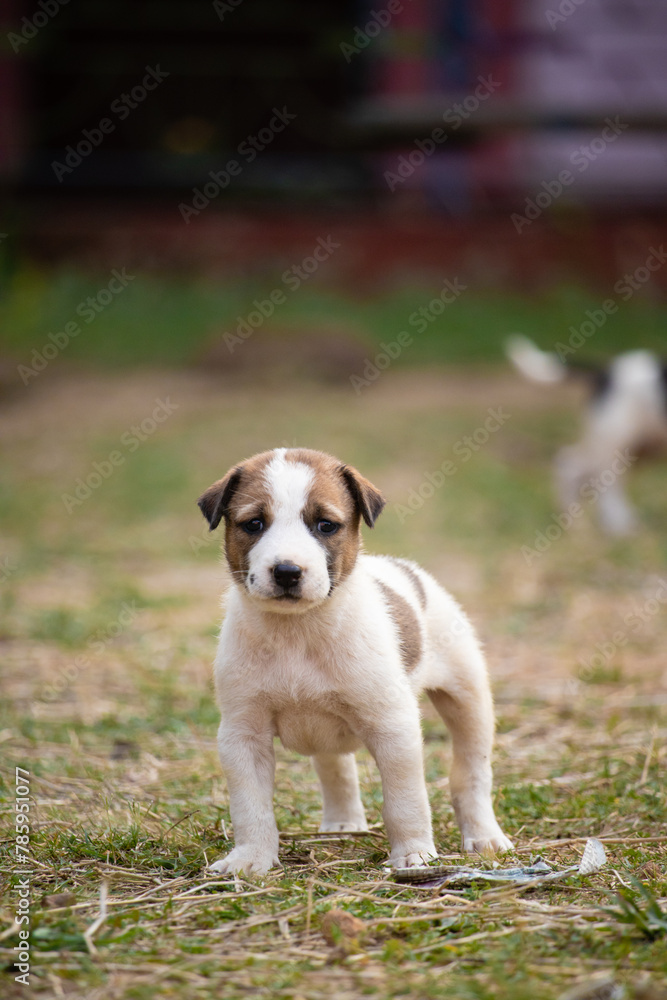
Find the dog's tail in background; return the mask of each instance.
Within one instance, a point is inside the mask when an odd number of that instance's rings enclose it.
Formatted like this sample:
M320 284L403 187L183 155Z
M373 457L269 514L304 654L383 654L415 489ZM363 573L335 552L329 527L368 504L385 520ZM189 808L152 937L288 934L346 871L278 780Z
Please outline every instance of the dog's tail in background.
M588 387L593 399L598 399L607 395L610 389L612 380L624 381L626 373L621 371L613 372L610 367L584 361L562 361L555 352L541 350L528 338L519 334L514 334L505 341L506 354L515 367L523 376L532 381L543 384L556 384L571 378L581 379ZM647 352L632 352L644 354Z
M505 348L507 356L521 374L532 381L551 384L563 381L568 376L568 369L555 353L541 350L528 338L518 334L514 334L505 341Z

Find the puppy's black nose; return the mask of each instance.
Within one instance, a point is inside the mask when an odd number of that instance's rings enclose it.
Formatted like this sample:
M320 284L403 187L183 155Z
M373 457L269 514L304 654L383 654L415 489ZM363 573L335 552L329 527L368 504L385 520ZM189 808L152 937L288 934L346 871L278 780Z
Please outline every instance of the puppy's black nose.
M273 575L276 582L279 586L286 588L292 587L298 582L302 575L302 571L300 567L289 563L279 563L273 569Z

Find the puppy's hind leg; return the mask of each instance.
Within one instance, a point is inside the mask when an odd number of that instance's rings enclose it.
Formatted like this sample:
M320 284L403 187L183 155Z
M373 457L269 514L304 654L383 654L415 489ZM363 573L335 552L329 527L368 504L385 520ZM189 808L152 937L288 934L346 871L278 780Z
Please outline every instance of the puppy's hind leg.
M554 476L558 500L565 511L573 504L581 501L581 491L588 478L592 475L595 466L583 445L579 444L562 447L556 455L554 462Z
M579 444L562 448L556 456L555 470L559 496L564 509L575 503L582 505L582 500L592 505L597 501L600 526L607 534L621 537L633 534L637 530L638 522L635 513L626 496L623 483L619 478L626 469L616 472L617 453L625 443L619 440L619 448L613 451L607 446L603 447L594 443L589 444L587 440ZM609 475L613 476L611 482L605 481Z
M453 747L453 760L450 772L451 796L462 838L464 851L472 853L510 850L513 844L504 834L496 820L491 799L492 779L491 759L494 729L493 705L483 656L471 627L467 627L462 635L450 636L446 653L447 667L443 671L443 687L428 685L427 694L446 724L451 735Z
M321 786L323 797L323 816L319 832L362 832L367 830L366 818L360 796L357 768L354 754L323 754L313 755L313 761Z
M631 535L638 529L638 522L635 514L626 497L622 484L616 481L601 492L599 499L599 518L601 527L607 534L619 537Z

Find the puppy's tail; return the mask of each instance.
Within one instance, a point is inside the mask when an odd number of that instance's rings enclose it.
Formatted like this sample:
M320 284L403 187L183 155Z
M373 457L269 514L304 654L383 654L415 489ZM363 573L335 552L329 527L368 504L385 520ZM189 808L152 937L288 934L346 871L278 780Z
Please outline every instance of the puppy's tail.
M506 340L505 345L506 354L521 374L533 381L553 384L563 381L568 375L567 369L555 353L542 351L530 339L518 334L514 334Z

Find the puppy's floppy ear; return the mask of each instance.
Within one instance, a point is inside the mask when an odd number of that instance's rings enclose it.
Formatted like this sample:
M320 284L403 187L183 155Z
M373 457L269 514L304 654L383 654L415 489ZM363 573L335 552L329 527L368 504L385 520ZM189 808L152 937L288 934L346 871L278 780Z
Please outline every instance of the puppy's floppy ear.
M355 503L356 508L368 526L372 527L387 502L377 488L365 478L354 468L344 465L339 470Z
M232 469L221 479L211 485L199 498L197 502L203 514L209 523L211 532L217 527L221 520L228 512L231 500L240 482L242 467L238 466Z

